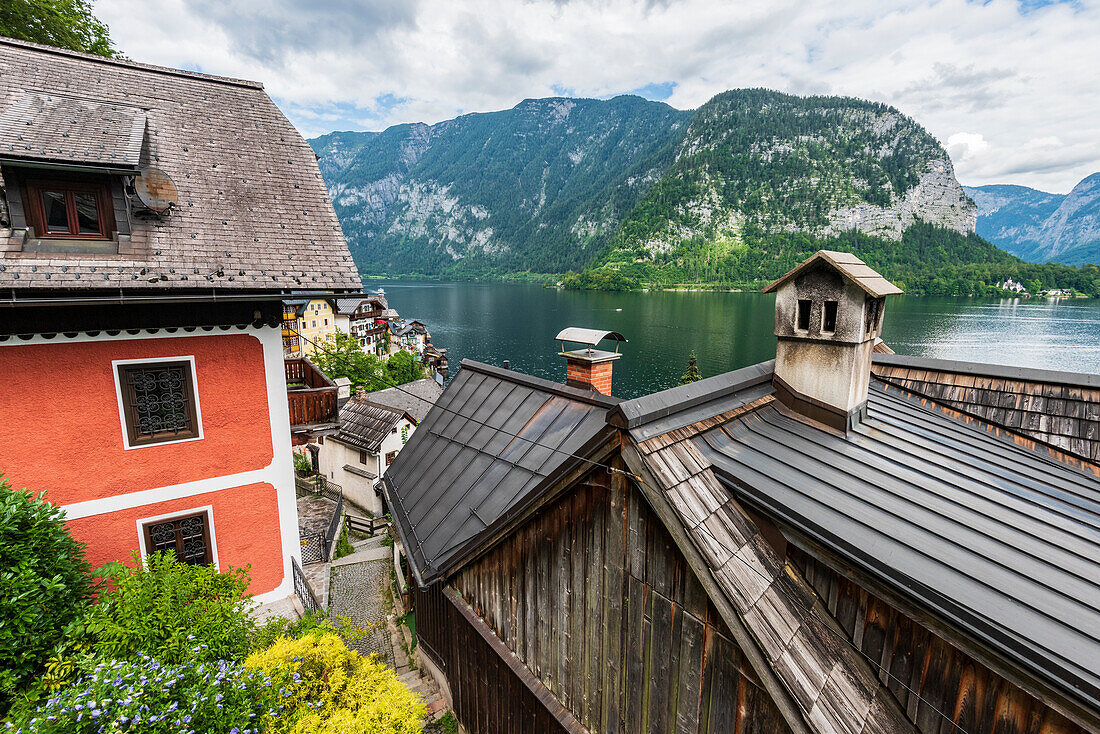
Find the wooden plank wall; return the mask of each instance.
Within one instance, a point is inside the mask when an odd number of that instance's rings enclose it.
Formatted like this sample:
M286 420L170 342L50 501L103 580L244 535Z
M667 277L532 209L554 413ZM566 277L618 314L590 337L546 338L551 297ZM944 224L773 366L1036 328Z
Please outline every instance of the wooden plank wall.
M789 732L778 710L761 686L663 525L623 477L599 470L511 535L491 553L460 571L451 582L505 644L590 732L631 734L677 732ZM461 714L473 721L483 714L478 711ZM464 674L481 675L482 671L467 669ZM474 731L505 731L491 727Z
M851 640L869 657L888 671L880 674L880 678L923 734L954 734L984 732L1000 734L1082 734L1086 731L860 586L790 543L788 547L788 560L799 569Z
M446 595L440 582L427 588L414 591L417 620L418 643L422 654L427 653L445 675L450 688L454 713L470 734L583 734L582 730L563 726L545 699L553 699L545 688L541 698L501 655L463 616L454 603Z

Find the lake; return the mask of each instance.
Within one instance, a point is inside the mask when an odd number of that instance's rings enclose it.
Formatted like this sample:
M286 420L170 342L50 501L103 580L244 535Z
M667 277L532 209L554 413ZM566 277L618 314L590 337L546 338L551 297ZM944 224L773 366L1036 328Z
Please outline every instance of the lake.
M774 358L773 314L774 296L755 293L683 292L614 293L558 290L527 284L372 281L367 288L383 287L390 303L403 317L420 319L427 326L435 345L448 349L452 376L464 357L501 366L506 359L514 370L561 382L565 371L554 336L567 325L619 331L630 341L620 346L624 356L615 364L613 394L627 399L677 385L693 349L704 377ZM1100 374L1100 300L979 299L900 296L887 301L883 338L899 354Z

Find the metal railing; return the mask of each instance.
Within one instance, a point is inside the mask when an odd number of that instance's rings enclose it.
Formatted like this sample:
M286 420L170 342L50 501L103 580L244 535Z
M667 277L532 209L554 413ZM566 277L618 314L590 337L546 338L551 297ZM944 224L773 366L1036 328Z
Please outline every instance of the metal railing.
M312 531L300 534L301 553L304 564L327 562L331 559L334 545L342 523L344 501L342 488L321 475L303 475L295 473L295 484L297 489L334 501L336 505L325 532Z
M322 610L322 606L318 601L301 568L296 559L292 557L292 566L294 590L304 608L309 612L314 613Z

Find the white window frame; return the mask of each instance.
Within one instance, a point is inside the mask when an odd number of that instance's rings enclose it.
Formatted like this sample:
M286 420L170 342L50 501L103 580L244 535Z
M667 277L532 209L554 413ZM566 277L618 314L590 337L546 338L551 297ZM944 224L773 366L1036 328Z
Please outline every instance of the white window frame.
M145 546L144 526L148 525L204 513L209 523L209 535L210 539L212 564L216 571L221 571L220 566L217 546L216 531L212 504L149 517L136 519L136 528L141 561L144 561L147 555L147 550Z
M204 436L201 412L200 397L197 385L197 375L194 356L171 356L173 357L143 358L112 361L112 371L115 385L124 450L139 449L144 449L193 441L203 440ZM183 438L136 445L131 445L127 428L127 418L123 398L119 366L147 364L153 364L183 361L189 362L195 408L194 418L197 424L197 436Z

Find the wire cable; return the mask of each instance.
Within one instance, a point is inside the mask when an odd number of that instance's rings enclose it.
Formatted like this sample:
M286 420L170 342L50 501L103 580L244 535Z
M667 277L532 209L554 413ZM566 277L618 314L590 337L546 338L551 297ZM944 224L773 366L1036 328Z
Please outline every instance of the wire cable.
M605 469L610 473L615 473L632 478L641 485L645 485L660 496L666 495L663 489L655 488L640 476L558 448L552 447L475 419L465 414L441 406L434 402L431 407L456 415L476 424L504 434ZM822 620L821 626L851 648L871 666L885 674L963 734L970 734L962 726L879 663L875 661L861 649L847 636L827 623L831 620ZM343 357L326 349L324 345L306 337L294 328L287 328L300 338L334 358L344 362ZM756 574L770 586L775 580L768 577L749 564L749 560L733 555L746 568ZM378 379L389 387L423 402L432 402L380 377ZM813 618L819 617L815 609L804 605L796 599L791 600ZM822 598L814 591L814 596L818 599ZM345 362L345 366L351 367L350 363Z
M587 463L597 467L603 468L612 473L616 473L636 479L640 479L634 474L559 448L542 443L534 439L520 435L478 420L464 413L441 406L409 391L383 377L375 376L377 380L390 388L423 402L428 403L434 408L453 414L475 424L504 434L508 436ZM340 354L331 352L322 344L302 335L295 329L288 329L300 338L331 357L344 362L345 367L354 368Z

